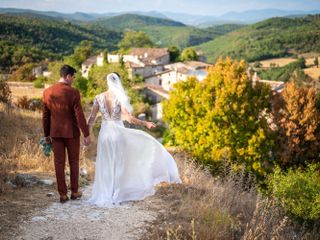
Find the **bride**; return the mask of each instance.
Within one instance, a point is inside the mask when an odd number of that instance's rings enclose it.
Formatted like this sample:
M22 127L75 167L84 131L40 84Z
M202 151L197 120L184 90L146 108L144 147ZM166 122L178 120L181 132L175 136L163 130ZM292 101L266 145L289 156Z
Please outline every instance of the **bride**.
M88 122L90 128L94 123L98 112L100 111L103 119L98 138L95 177L92 193L88 202L103 207L111 207L125 201L136 200L141 200L150 195L155 194L154 186L161 182L181 183L176 164L172 157L158 141L146 133L140 130L125 128L122 119L124 119L133 124L144 126L150 129L156 127L153 122L142 121L131 115L132 107L122 85L120 76L116 73L112 73L107 76L108 91L100 94L95 97L91 113Z

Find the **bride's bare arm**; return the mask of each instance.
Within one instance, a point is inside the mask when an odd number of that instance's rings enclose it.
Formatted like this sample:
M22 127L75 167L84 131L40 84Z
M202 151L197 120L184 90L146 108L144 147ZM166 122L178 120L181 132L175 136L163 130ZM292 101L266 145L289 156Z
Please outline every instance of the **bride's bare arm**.
M96 117L99 111L99 106L95 98L95 101L94 101L92 109L89 117L87 123L87 125L88 123L90 130L93 125L96 119Z
M155 128L156 126L156 124L152 122L146 121L141 120L135 117L130 113L127 110L127 109L122 106L121 107L121 112L125 119L126 120L131 124L133 124L147 127L148 129Z

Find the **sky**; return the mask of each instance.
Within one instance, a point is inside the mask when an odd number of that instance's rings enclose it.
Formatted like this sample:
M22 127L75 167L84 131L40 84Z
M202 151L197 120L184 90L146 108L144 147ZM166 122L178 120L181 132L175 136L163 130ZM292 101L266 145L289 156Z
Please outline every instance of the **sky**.
M45 11L55 11L69 13L77 12L98 13L133 11L155 11L162 12L167 11L201 15L205 15L218 16L231 11L241 12L246 10L272 8L287 10L320 10L320 0L0 0L0 8L24 8Z

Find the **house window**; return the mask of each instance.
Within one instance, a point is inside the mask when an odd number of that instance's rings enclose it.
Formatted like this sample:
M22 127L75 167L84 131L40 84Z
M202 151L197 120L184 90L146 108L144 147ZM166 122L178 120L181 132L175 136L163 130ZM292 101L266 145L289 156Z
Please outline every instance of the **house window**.
M162 85L162 79L159 79L159 85Z

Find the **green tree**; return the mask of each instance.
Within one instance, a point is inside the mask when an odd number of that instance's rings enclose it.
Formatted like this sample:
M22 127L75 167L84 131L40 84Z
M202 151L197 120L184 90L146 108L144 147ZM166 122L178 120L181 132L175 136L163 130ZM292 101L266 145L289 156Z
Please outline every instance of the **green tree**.
M75 46L74 52L73 54L69 56L64 58L64 62L69 65L75 68L79 69L81 68L81 64L93 54L93 51L92 42L87 40L83 40L85 41L81 41L79 45L76 48Z
M198 58L198 56L196 52L193 48L187 48L183 50L181 54L181 60L184 61L188 61L197 60Z
M86 96L88 88L88 83L89 83L88 79L87 79L83 77L82 76L81 72L77 72L76 75L76 77L73 83L73 86L78 89L79 89L79 90L83 96Z
M50 62L48 65L48 69L51 73L49 77L48 75L48 83L50 83L52 84L57 82L60 78L60 69L64 64L64 62L60 61L53 61L55 62Z
M179 61L180 54L180 50L175 46L170 46L168 49L170 56L170 62L175 62Z
M109 63L108 60L108 50L104 50L103 53L103 62L104 64L108 64Z
M132 48L149 47L153 47L154 45L150 38L146 33L140 31L136 32L130 31L129 32L125 32L124 35L123 39L120 41L119 46L122 52L125 52Z

